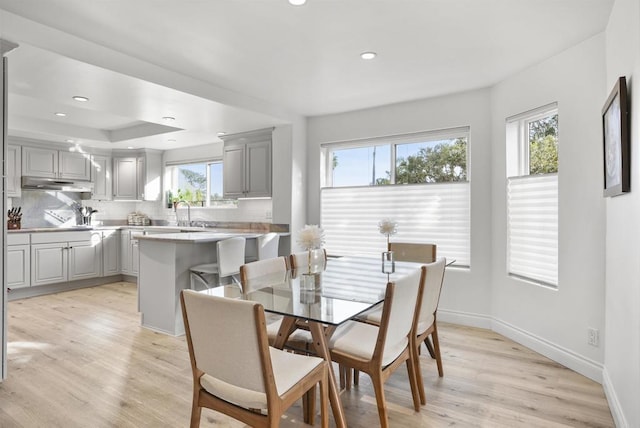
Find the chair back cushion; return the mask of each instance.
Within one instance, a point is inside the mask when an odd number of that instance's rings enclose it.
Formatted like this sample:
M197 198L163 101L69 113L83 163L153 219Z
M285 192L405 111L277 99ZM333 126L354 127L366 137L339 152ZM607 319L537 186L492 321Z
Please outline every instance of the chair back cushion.
M216 380L234 387L260 393L265 393L261 355L261 351L256 324L256 302L212 296L190 290L183 290L183 298L188 326L188 337L192 343L195 366L210 377L210 383Z
M384 350L383 354L384 360L395 359L404 348L408 342L409 334L412 328L419 289L421 285L422 275L422 269L417 269L411 273L396 280L394 286L394 290L391 305L387 305L387 301L384 302L382 319L384 323L385 316L384 312L389 310ZM393 357L387 353L396 353ZM380 331L381 333L385 330L381 327Z
M243 292L247 293L261 288L283 283L287 280L287 274L288 270L286 257L276 257L257 261L245 264L240 267L240 277Z
M245 263L245 249L246 239L243 237L236 237L223 240L217 242L217 255L219 275L221 277L225 277L239 273L240 266Z
M389 242L389 250L394 252L394 256L395 260L413 262L426 264L434 262L436 259L436 245L434 244L411 243L395 242Z
M257 256L258 260L263 260L278 257L279 237L278 233L268 233L258 237L256 241L257 243Z
M440 258L436 261L426 265L426 274L419 319L416 333L421 334L433 324L435 317L434 315L437 309L442 286L446 263L446 258Z

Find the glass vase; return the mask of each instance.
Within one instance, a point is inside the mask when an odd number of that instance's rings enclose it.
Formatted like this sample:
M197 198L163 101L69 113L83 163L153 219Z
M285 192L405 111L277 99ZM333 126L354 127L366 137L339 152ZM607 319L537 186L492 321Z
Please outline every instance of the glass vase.
M394 255L393 251L385 251L383 252L382 253L382 272L388 274L394 273L395 271L395 264Z

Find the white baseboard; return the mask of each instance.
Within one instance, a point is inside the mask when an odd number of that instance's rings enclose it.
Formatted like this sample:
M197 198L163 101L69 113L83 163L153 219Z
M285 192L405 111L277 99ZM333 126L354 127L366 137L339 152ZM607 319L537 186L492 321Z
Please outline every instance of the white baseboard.
M438 321L492 330L533 350L581 374L601 384L602 382L603 365L540 337L506 322L486 315L441 309L438 309L437 316Z
M457 311L442 309L438 309L437 314L437 321L473 327L488 329L492 329L492 318L488 316L480 314Z
M582 356L574 352L508 323L498 319L493 318L493 325L492 330L521 344L585 376L601 384L602 380L603 365L597 362Z
M611 382L611 380L605 367L603 371L603 381L602 383L603 387L615 425L618 428L628 428L629 426L626 420L625 416L614 388Z

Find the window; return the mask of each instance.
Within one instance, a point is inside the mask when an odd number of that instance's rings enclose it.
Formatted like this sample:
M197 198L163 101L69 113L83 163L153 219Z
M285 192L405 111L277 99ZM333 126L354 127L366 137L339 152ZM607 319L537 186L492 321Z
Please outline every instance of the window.
M506 128L508 229L507 234L507 267L509 275L546 286L557 287L558 283L558 108L554 104L507 119Z
M321 223L325 231L326 247L331 254L363 254L378 255L386 246L385 237L378 233L377 223L384 218L392 218L398 222L398 232L392 239L405 242L431 242L437 244L438 255L453 260L460 266L470 266L470 212L467 155L468 127L448 130L387 137L323 145L323 188L321 194Z
M231 200L225 200L223 197L223 165L221 161L212 161L210 162L192 163L172 165L167 165L165 174L166 180L167 199L174 201L179 200L184 200L188 202L193 206L208 207L227 205L234 205L238 202Z

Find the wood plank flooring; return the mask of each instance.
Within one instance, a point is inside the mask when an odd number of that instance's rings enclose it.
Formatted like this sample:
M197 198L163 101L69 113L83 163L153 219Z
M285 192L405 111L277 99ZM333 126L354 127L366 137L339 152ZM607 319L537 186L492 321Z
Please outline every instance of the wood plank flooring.
M0 427L187 427L189 423L192 383L188 354L184 337L175 338L140 328L135 284L121 282L96 287L10 302L8 306L8 379L0 385ZM413 411L406 370L400 367L385 386L391 427L610 427L614 425L603 391L600 385L518 344L490 331L441 323L441 345L443 350L444 378L438 378L435 363L424 350L421 361L428 401L418 414ZM349 427L373 428L379 425L373 390L366 375L361 375L360 385L341 394ZM241 427L239 423L209 410L203 410L201 427ZM281 427L303 427L301 406L297 403L282 420Z

